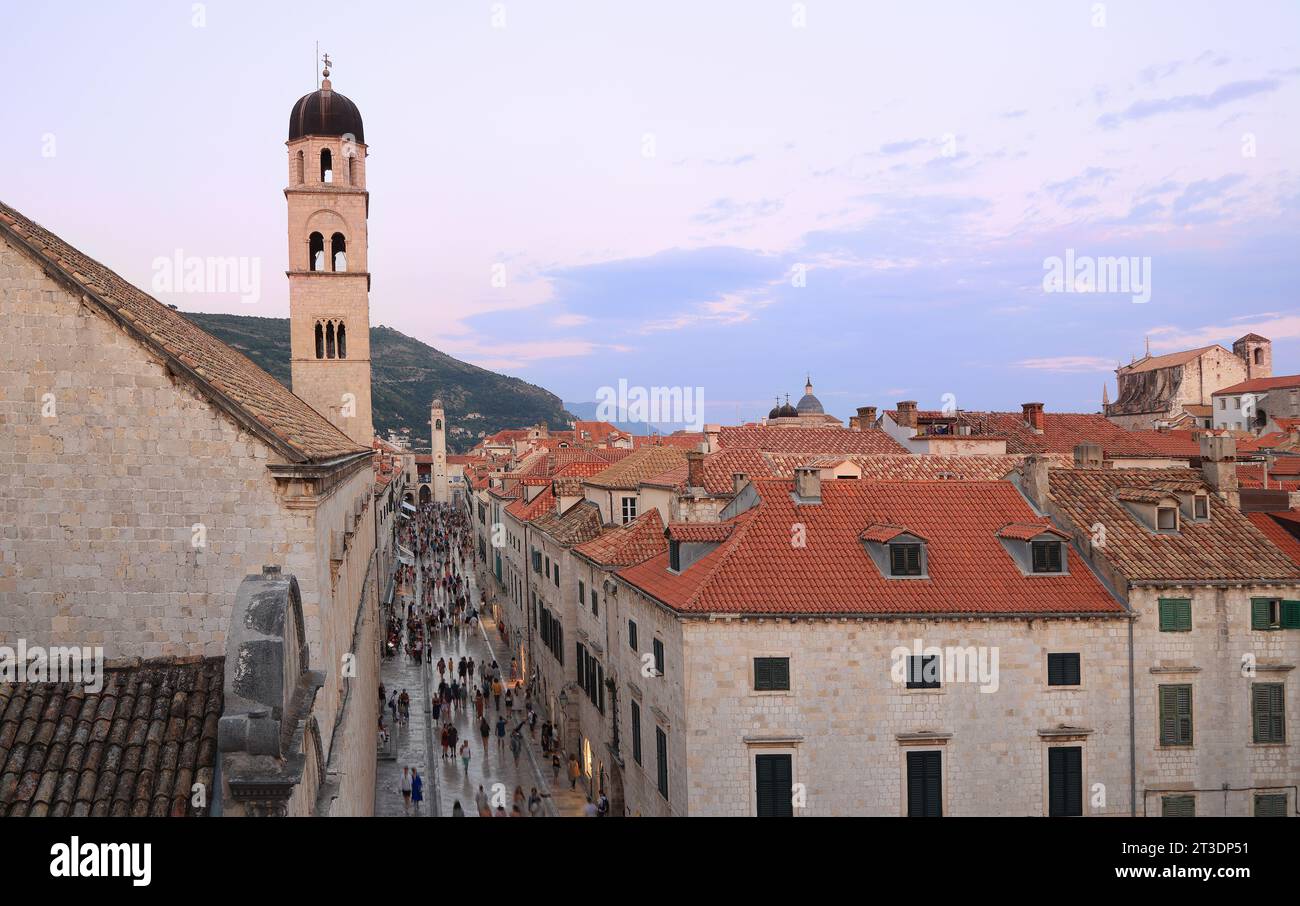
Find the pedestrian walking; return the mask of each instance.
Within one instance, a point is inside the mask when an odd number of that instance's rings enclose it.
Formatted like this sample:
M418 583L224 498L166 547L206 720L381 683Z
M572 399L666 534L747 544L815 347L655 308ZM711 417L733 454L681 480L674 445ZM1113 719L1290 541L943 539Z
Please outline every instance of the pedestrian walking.
M468 740L461 741L459 752L463 767L464 774L468 775L468 770L471 757L471 750Z
M412 768L412 783L411 798L415 813L419 815L423 796L423 780L416 769Z
M504 716L498 716L496 728L497 744L498 751L503 754L505 749L506 723Z
M568 774L571 785L571 790L576 789L576 784L581 773L579 764L576 755L570 753L568 765Z
M401 780L400 781L400 790L403 800L403 808L404 814L409 814L412 792L412 780L409 766L404 766Z

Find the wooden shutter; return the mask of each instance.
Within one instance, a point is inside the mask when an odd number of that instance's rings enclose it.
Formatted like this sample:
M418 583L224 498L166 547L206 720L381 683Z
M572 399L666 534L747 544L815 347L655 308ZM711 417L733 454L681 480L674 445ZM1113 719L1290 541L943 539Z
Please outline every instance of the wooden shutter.
M1283 600L1281 607L1281 627L1290 629L1300 628L1300 601L1294 600Z
M1254 813L1256 817L1287 817L1287 796L1283 794L1259 794L1254 797L1255 808Z
M1049 816L1058 817L1082 816L1082 790L1081 747L1054 747L1048 749L1049 761Z
M666 800L668 797L668 775L666 735L661 728L656 727L656 743L658 787L660 793Z
M632 741L633 758L638 765L642 764L641 728L640 723L640 706L634 699L631 703L631 719Z
M575 643L577 682L579 687L585 689L585 672L586 664L584 647L581 642Z
M1165 745L1191 745L1193 736L1192 715L1192 687L1188 685L1161 685L1159 691L1160 744Z
M1251 629L1256 630L1269 630L1271 626L1271 614L1270 599L1264 598L1251 598Z
M1195 797L1183 795L1162 796L1162 817L1195 817Z
M1159 599L1159 631L1190 631L1192 627L1191 616L1191 599Z
M757 817L793 817L792 772L792 757L788 754L768 754L755 756Z
M1254 683L1252 687L1252 704L1253 742L1258 743L1285 743L1285 724L1284 683Z
M1076 653L1048 653L1048 683L1055 686L1080 684L1080 655Z
M909 751L907 755L908 801L908 817L940 817L942 813L942 753L938 751Z

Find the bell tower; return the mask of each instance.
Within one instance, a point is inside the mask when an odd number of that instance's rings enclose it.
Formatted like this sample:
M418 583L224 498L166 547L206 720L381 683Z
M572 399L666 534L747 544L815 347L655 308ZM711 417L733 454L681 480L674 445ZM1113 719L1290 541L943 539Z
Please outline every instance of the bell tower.
M451 501L448 481L446 451L446 426L444 405L440 399L434 399L431 405L431 463L432 493L434 502L447 503Z
M356 442L369 448L373 440L368 303L369 282L367 238L368 198L365 161L367 153L360 113L351 100L332 90L327 54L320 89L299 99L291 111L288 136L288 184L285 190L288 214L291 375L293 391Z

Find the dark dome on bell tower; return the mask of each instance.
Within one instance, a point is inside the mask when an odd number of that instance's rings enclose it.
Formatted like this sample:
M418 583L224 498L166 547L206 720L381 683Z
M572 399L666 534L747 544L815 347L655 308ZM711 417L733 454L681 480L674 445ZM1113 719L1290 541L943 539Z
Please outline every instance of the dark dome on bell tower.
M345 96L333 91L330 80L326 77L318 90L302 97L294 105L290 114L288 140L292 141L309 135L326 136L338 136L351 135L356 142L364 144L363 121L357 106Z

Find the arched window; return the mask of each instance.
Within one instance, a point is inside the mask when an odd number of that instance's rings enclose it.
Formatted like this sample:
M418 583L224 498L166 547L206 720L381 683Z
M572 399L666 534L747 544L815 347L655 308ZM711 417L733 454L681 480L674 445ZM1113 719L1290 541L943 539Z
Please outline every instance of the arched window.
M332 270L344 273L347 269L346 258L346 245L344 235L336 232L331 236L331 256Z
M354 163L355 159L355 155L347 155L347 180L349 185L355 185L355 168Z
M304 153L301 149L297 152L296 159L296 182L301 185L305 180L305 162Z
M346 335L344 322L340 321L338 323L336 336L337 340L338 358L342 359L346 357Z
M318 320L315 325L315 355L318 360L324 358L324 331L323 324Z
M435 430L442 430L442 423L441 419L435 419Z
M325 332L326 344L326 359L332 359L336 356L334 323L332 321L327 323Z
M309 238L309 269L313 271L325 271L324 242L323 235L318 232L312 232Z
M320 159L321 183L332 183L332 158L331 151L327 148L321 150Z
M1257 348L1253 350L1254 364L1258 365L1262 363L1263 357L1261 348Z

